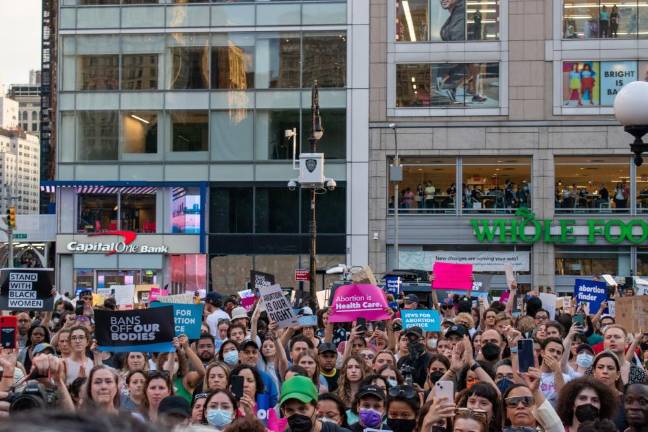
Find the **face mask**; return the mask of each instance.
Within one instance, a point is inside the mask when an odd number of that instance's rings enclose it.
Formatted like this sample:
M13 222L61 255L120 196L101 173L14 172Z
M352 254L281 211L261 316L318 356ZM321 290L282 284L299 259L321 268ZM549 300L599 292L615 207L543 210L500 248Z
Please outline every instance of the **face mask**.
M416 419L388 419L387 422L388 427L394 432L412 432L416 427Z
M206 419L209 424L217 428L222 428L232 422L233 413L231 411L219 409L207 409L206 414Z
M310 432L313 428L313 423L311 418L304 415L299 414L295 414L287 418L289 427L292 432Z
M503 378L497 382L496 385L500 391L501 394L504 394L509 387L515 383L511 380L507 378Z
M466 383L466 388L469 389L473 387L473 386L479 382L479 380L474 379L472 380L467 380Z
M223 359L226 364L232 366L236 365L238 363L239 359L239 355L238 351L233 350L228 352L223 355Z
M436 383L438 381L443 377L444 373L445 372L439 371L435 371L431 373L430 374L430 381L431 379L432 383Z
M594 406L590 404L581 405L575 408L575 415L578 421L582 423L583 422L597 419L599 416L599 409Z
M487 343L482 347L481 352L485 360L490 361L494 361L498 359L500 355L501 351L500 347L492 343Z
M436 349L437 347L438 340L435 338L431 339L428 339L427 342L427 347L430 349Z
M390 388L392 387L396 387L398 384L397 380L393 378L389 378L388 377L387 382Z
M434 427L433 425L430 432L447 432L447 428L442 426L436 425Z
M367 427L372 428L378 427L381 423L382 419L382 414L374 409L367 409L363 408L359 410L359 417L360 421L363 425Z
M641 350L644 351L648 351L648 343L644 342L640 344Z
M324 423L331 423L336 424L338 423L334 420L324 416L324 417L319 418L320 421Z
M592 366L594 357L592 355L584 353L582 353L577 355L576 362L579 367L584 368L588 368Z

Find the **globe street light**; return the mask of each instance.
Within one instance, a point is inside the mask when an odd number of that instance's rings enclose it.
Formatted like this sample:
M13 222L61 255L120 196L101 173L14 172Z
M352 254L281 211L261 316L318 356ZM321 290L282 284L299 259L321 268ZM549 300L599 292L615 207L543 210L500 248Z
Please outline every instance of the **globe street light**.
M636 166L642 165L643 161L641 154L648 151L648 143L643 143L642 138L648 131L648 82L640 81L636 81L628 84L623 87L616 96L614 103L614 112L617 119L624 127L625 131L634 136L635 140L630 146L631 150L635 155L634 162Z

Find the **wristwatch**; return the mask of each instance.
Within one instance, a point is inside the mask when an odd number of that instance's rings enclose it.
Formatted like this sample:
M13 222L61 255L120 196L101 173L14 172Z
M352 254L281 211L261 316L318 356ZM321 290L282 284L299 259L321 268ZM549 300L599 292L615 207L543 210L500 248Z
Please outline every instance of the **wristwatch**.
M478 369L482 367L479 363L475 362L471 367L470 365L470 370L472 371L476 371Z

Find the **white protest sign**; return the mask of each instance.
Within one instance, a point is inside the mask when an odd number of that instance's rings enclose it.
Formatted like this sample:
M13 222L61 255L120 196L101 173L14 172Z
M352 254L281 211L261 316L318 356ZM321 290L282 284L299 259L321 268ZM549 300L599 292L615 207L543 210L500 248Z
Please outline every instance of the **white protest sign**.
M504 265L504 269L506 277L507 286L510 288L515 280L515 278L513 272L513 266L509 263L505 263Z
M128 285L111 285L110 289L114 290L114 294L115 300L118 306L123 306L132 305L134 302L135 285L130 284Z
M185 294L180 294L164 296L158 296L157 301L161 303L172 304L190 304L194 303L194 293L183 293Z
M612 286L616 286L618 285L614 278L611 275L607 274L601 274L602 277L608 285Z
M270 320L277 322L279 328L289 327L298 324L298 320L293 313L293 308L286 298L280 286L276 284L269 286L258 285L258 288Z
M556 305L557 301L557 297L555 294L543 293L539 293L539 297L542 302L543 307L549 314L551 320L555 320Z
M613 317L617 316L616 315L616 302L613 300L609 300L608 303L608 314Z

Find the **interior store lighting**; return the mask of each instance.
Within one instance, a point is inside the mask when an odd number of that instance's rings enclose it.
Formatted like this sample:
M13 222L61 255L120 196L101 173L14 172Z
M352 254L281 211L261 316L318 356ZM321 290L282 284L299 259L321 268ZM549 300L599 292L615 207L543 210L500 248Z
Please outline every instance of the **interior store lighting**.
M403 0L402 3L405 16L408 27L408 31L410 36L410 41L415 42L416 40L416 34L415 34L413 22L410 10L409 3L407 0Z

